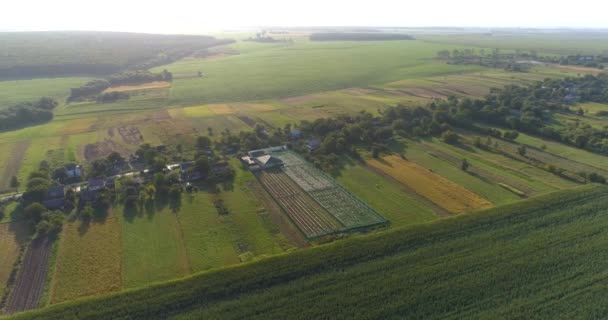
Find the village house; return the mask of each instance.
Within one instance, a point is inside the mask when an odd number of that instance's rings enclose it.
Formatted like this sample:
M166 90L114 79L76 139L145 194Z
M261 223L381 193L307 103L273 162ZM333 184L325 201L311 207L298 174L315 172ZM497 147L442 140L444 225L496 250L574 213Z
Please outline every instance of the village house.
M319 148L321 144L321 143L320 139L316 138L311 138L313 139L309 139L307 143L307 147L309 151L313 151Z
M58 185L49 188L45 196L45 200L41 203L48 209L51 210L55 210L63 208L65 204L65 189L63 185Z
M82 168L80 165L74 164L67 164L63 167L66 169L66 173L68 178L78 178L82 177Z
M199 180L203 178L202 174L196 170L195 170L193 161L188 161L190 162L184 162L180 163L179 167L180 169L180 180L183 181L190 181Z
M265 155L258 157L254 158L254 160L258 166L262 169L266 169L283 166L283 164L284 164L282 160L274 156L270 155Z
M105 186L105 180L101 178L93 178L88 181L88 190L91 191L97 191L103 189Z

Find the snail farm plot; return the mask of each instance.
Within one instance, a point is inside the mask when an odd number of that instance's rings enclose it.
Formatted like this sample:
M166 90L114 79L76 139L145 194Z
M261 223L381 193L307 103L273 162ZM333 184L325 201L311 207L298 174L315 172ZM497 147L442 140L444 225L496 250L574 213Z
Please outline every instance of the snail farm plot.
M386 225L388 221L379 214L375 210L342 187L332 178L314 167L296 154L283 148L273 148L253 151L246 157L251 169L264 187L278 203L289 217L304 234L308 239L329 235L367 229L376 226Z

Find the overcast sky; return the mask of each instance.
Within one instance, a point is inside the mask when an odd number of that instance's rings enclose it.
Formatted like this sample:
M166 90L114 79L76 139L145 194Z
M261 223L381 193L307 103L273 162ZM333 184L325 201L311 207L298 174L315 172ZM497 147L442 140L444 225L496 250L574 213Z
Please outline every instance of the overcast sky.
M455 26L512 27L565 27L608 28L608 0L580 0L574 1L552 0L412 0L371 0L365 1L347 0L219 0L215 1L203 0L105 0L101 1L81 0L3 0L0 30L94 30L172 33L197 33L249 26Z

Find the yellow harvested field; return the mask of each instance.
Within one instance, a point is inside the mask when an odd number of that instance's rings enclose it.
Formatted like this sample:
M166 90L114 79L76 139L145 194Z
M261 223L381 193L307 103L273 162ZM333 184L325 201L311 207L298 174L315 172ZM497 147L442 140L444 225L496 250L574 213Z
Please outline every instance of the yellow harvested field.
M452 213L460 213L468 211L492 207L491 203L485 199L455 183L440 176L412 162L405 160L398 156L393 155L378 159L367 160L369 165L391 176L400 182L406 185L422 196L448 211Z
M52 282L51 302L56 303L85 296L117 291L122 288L121 262L122 264L121 230L119 219L113 213L102 222L92 221L88 224L78 220L66 224L62 233L57 255L56 267Z
M144 90L159 89L168 88L171 86L171 82L161 81L157 81L155 82L151 82L139 85L114 86L104 90L104 93L111 92L122 92L137 91Z
M20 247L26 243L28 236L28 229L26 223L18 222L14 222L10 223L6 223L0 224L0 295L5 287L8 279L13 269L14 264L19 256L20 251Z
M234 114L235 110L230 105L226 104L212 104L214 105L209 105L208 108L217 115L225 115Z
M269 104L251 103L236 103L231 105L234 110L238 112L239 111L269 111L277 109L278 108L273 105Z

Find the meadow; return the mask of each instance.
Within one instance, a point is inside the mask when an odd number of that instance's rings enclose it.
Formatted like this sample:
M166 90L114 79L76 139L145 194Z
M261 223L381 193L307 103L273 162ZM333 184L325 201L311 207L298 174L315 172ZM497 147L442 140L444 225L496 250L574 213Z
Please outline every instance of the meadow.
M70 88L79 86L92 79L81 77L65 77L63 78L39 78L27 80L10 80L0 81L0 108L6 108L21 102L32 102L46 96L54 98L60 101L64 100L70 94Z
M363 237L356 237L306 250L273 257L256 262L204 273L183 279L127 292L60 304L41 310L15 315L13 319L72 319L79 317L102 319L196 319L200 318L247 319L285 318L302 319L332 317L357 319L380 318L413 318L436 319L485 318L518 319L533 314L539 318L602 318L608 311L604 305L596 302L605 298L605 281L606 255L602 249L607 243L602 231L608 223L608 189L603 186L586 186L526 200L516 203L412 227L407 227Z

